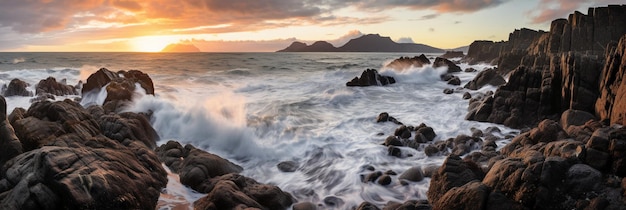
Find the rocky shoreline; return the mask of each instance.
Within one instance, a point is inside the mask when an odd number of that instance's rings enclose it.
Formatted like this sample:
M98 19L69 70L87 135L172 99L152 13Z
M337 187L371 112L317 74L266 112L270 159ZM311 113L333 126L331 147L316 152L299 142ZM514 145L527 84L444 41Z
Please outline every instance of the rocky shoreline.
M497 69L484 70L462 88L459 79L454 74L462 69L446 58L436 58L433 67L446 66L449 72L440 78L455 88L445 92L451 94L467 90L476 90L485 85L499 86L496 91L464 96L469 102L467 119L495 123L521 129L522 133L503 133L495 126L484 130L472 129L470 135L462 135L442 141L433 141L437 135L434 129L425 124L416 126L406 125L387 113L380 113L376 121L380 123L395 123L399 127L389 136L380 140L390 156L405 158L404 149L423 151L427 156L448 156L441 167L412 167L400 173L382 168L363 166L360 174L362 183L373 183L385 186L393 182L410 185L427 177L431 179L427 200L410 200L403 203L390 202L381 209L625 209L626 202L626 100L626 5L590 8L588 15L577 12L566 19L555 20L549 32L522 29L512 32L507 42L478 41L472 44L464 61L472 63L485 62L499 64ZM340 197L325 197L322 204L297 201L292 195L275 186L261 183L239 174L244 168L214 154L172 140L160 146L155 145L161 139L150 123L151 113L121 112L135 95L136 83L148 94L154 94L154 85L148 74L135 70L114 72L103 68L91 75L85 83L72 86L50 77L38 83L34 94L25 89L29 84L15 78L2 92L6 96L14 95L37 96L28 109L18 108L9 113L4 97L0 96L0 209L155 209L160 195L169 180L164 165L178 175L182 184L207 195L193 203L195 209L288 209L300 210L329 208L378 209L382 207L366 202L358 206L342 206ZM376 70L368 69L346 86L393 85L394 78L379 75ZM104 90L108 93L103 105L82 106L77 100L48 101L56 96L77 95L80 88L82 97ZM423 54L412 58L400 58L389 65L398 69L431 63ZM297 169L297 162L282 162L276 167L287 173ZM510 143L499 150L495 142L503 138L512 139Z

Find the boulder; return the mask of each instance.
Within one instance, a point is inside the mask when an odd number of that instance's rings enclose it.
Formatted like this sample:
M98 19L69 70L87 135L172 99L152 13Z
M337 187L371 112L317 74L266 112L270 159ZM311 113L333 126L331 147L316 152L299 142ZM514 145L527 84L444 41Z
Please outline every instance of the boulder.
M96 72L90 75L85 83L84 83L81 91L82 95L94 91L99 91L103 88L106 88L107 92L107 97L104 102L105 104L111 101L122 100L127 101L131 100L136 88L135 84L139 84L140 87L145 90L146 94L154 95L154 87L151 78L146 74L140 71L136 70L113 72L105 68L101 68Z
M3 167L7 161L15 157L23 152L22 145L20 141L16 135L13 127L9 121L6 111L7 111L7 106L5 98L2 96L0 96L0 158L0 171L6 171Z
M427 196L432 203L436 203L451 189L455 187L460 187L472 181L478 181L483 180L484 174L480 168L475 163L463 161L460 157L452 155L446 159L441 167L432 176Z
M457 76L453 76L450 80L449 79L447 84L458 86L461 84L461 81L459 77Z
M129 112L117 114L109 114L101 116L97 120L104 135L112 139L120 141L120 142L126 139L131 139L138 140L145 144L148 147L152 149L156 148L156 142L160 139L156 131L151 126L149 121L145 115Z
M50 94L58 96L71 95L78 95L78 92L74 86L69 85L65 84L65 80L62 80L62 82L57 82L57 80L53 77L48 77L48 78L40 81L36 86L36 95L41 95Z
M0 205L3 209L91 209L97 208L108 209L154 209L162 189L167 183L166 173L161 166L155 154L148 148L137 142L128 141L125 145L101 136L84 139L72 134L60 137L51 145L26 152L7 162L7 171L1 178L0 183L5 183L2 189L2 201Z
M454 93L454 90L450 88L447 88L443 90L443 93L446 94L450 94Z
M412 167L408 169L404 172L397 178L400 180L405 180L413 182L418 182L423 180L424 178L424 176L421 167L417 166L416 167Z
M447 67L447 73L461 72L462 70L460 67L453 62L445 58L437 57L433 63L433 67L436 68L443 67Z
M3 87L3 93L4 97L15 96L31 96L33 95L31 91L26 90L26 89L29 85L29 84L21 80L16 78L16 79L11 80L7 87Z
M366 69L361 75L361 77L356 77L354 78L350 81L345 84L348 86L382 86L395 83L396 82L394 78L389 76L383 76L379 74L376 70L372 69Z
M184 147L189 151L187 156L183 160L179 173L181 183L199 192L207 193L210 192L211 182L211 178L217 177L231 173L237 173L242 172L243 168L231 162L216 155L194 148L190 144Z
M277 164L277 167L280 171L285 172L294 172L299 168L299 164L297 162L293 161L284 161Z
M595 116L592 114L584 111L569 109L561 113L560 124L562 126L563 130L567 130L571 126L578 126L583 125L590 120L595 120Z
M262 209L287 209L295 202L294 198L288 193L284 192L276 186L261 184L250 178L237 174L231 173L212 178L208 181L203 190L207 195L194 202L194 208L199 209L245 209L249 208Z
M179 173L183 163L184 159L188 156L189 150L183 147L180 143L176 141L171 140L166 143L156 148L155 152L156 152L161 162L163 162L171 171L175 173Z
M476 75L474 79L467 83L464 87L465 88L472 90L477 90L485 86L486 85L499 86L505 84L506 82L503 77L499 75L495 69L491 68L480 72Z
M419 55L421 56L416 56L412 58L408 57L401 57L393 61L386 65L386 67L391 68L398 71L403 71L412 68L421 67L432 62L423 54Z
M434 210L461 209L469 210L476 209L485 209L487 205L487 201L490 193L490 188L476 180L474 180L462 186L453 188L445 193L440 199L433 203Z

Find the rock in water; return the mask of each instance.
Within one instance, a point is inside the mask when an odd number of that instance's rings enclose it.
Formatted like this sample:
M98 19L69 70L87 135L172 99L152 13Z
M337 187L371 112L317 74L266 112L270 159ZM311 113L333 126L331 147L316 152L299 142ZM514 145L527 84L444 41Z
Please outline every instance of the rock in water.
M353 78L353 79L345 84L348 86L382 86L395 83L396 82L394 78L389 76L383 76L379 74L376 70L372 69L367 69L362 73L360 78L358 77Z
M58 82L56 80L54 77L48 77L48 78L40 81L36 86L36 95L43 95L47 93L54 95L60 96L69 95L78 95L78 93L75 87L73 86Z
M492 68L485 70L477 74L475 78L465 85L464 88L466 88L472 90L477 90L485 86L486 85L499 86L505 84L506 82L504 78L498 74L496 70Z
M386 65L386 67L391 68L397 71L403 71L412 68L422 67L423 66L431 63L429 59L423 54L419 55L421 56L416 56L412 58L406 57L401 57L393 61Z
M447 59L439 57L437 57L434 62L433 65L434 68L445 67L447 67L447 73L461 72L462 70L460 67L451 61Z
M34 95L29 91L25 89L29 86L29 84L21 80L16 78L16 79L11 80L7 87L3 89L3 95L7 97L10 96L30 96Z

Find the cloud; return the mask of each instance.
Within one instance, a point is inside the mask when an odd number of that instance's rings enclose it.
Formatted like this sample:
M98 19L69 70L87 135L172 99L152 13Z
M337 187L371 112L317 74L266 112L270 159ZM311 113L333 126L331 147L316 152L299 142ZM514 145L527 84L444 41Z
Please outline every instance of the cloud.
M360 37L364 35L361 31L357 30L352 30L350 31L344 35L334 40L327 41L337 47L342 46L348 42L349 40Z
M441 14L428 14L430 15L425 15L418 19L416 20L424 20L433 19L439 16Z
M411 37L402 37L400 38L395 42L400 43L415 43L412 39Z
M462 21L454 21L453 24L458 24L462 23Z
M352 1L347 1L352 4L356 5L360 8L374 8L378 9L387 8L406 8L416 10L428 9L443 13L452 12L469 13L478 11L484 9L497 6L511 0L365 0L360 2Z
M435 29L431 27L432 28L427 29L431 32L434 32L435 30Z
M532 24L538 24L552 21L559 18L567 18L567 16L577 10L582 9L586 12L586 8L590 7L594 7L614 3L619 4L619 1L611 0L597 0L593 1L583 0L540 0L537 5L533 10L525 12L530 16Z

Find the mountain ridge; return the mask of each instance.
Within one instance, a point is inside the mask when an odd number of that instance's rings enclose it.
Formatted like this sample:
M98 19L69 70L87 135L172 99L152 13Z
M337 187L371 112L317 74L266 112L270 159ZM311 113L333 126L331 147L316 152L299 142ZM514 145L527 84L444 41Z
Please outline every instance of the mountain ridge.
M379 34L367 34L360 37L352 39L342 46L340 47L336 47L326 41L317 41L310 45L297 41L294 42L286 48L285 48L276 52L411 52L434 53L443 53L445 50L427 45L423 44L409 43L397 43L389 37L380 36Z

